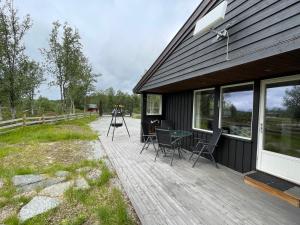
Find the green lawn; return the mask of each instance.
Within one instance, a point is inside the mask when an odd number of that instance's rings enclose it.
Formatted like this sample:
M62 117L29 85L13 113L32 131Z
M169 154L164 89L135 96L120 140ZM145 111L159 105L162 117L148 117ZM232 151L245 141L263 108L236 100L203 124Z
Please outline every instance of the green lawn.
M29 202L31 198L22 196L15 197L17 192L10 179L15 175L28 174L47 174L52 177L57 170L65 170L70 172L68 179L73 179L78 176L76 169L84 167L101 168L102 172L101 176L96 180L88 180L90 187L88 190L76 190L72 188L65 193L65 200L63 204L57 208L27 221L23 224L30 225L35 225L58 224L65 225L96 224L94 223L111 225L118 224L136 224L133 216L129 213L128 206L121 191L112 185L111 179L116 179L116 174L112 171L110 171L102 160L96 161L86 160L86 151L90 148L89 141L97 140L97 134L91 130L88 124L96 119L96 117L86 117L86 118L61 122L54 124L50 124L31 126L17 129L9 133L0 135L0 178L4 180L5 184L4 188L0 189L0 210L7 206L11 206L16 209L15 213L0 223L9 224L20 224L17 216L17 212L21 206ZM83 171L81 176L85 176Z

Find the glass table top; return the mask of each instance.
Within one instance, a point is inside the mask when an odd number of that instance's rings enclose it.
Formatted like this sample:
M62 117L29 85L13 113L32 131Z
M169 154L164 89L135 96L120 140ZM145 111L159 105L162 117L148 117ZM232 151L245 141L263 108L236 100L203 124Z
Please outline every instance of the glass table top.
M181 137L187 137L192 135L192 132L183 130L170 130L171 136L174 137L180 138Z

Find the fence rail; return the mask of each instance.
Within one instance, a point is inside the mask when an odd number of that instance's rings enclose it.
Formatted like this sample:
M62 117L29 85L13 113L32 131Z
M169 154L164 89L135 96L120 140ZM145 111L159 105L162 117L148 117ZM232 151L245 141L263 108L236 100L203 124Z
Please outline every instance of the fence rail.
M52 123L57 122L63 120L70 120L82 118L87 116L96 115L98 115L94 113L79 113L75 114L69 114L50 116L44 116L44 115L40 117L29 117L23 116L23 118L14 119L12 120L0 121L0 134L4 133L9 132L19 127L32 125L39 124Z

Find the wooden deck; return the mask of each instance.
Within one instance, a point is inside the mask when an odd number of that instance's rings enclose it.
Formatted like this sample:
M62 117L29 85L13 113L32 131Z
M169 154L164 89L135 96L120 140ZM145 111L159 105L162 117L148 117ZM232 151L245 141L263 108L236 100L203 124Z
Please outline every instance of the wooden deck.
M168 224L173 225L185 224L189 225L210 224L257 224L288 225L300 223L300 209L247 185L243 181L243 175L221 166L218 170L208 161L203 158L195 168L191 168L191 161L175 158L172 167L169 164L170 157L164 157L161 155L155 163L153 146L139 155L142 145L139 141L140 124L140 120L125 118L132 138L128 138L125 127L118 128L115 133L115 138L112 143L111 136L106 137L106 133L110 122L110 117L105 117L91 124L93 128L100 132L101 136L100 139L106 152L114 167L142 223L146 225L164 225Z

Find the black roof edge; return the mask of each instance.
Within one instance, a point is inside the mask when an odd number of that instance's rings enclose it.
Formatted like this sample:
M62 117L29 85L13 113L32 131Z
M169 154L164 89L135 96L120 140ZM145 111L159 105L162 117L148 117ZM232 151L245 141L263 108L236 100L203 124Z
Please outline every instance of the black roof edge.
M194 23L201 15L202 13L202 16L206 14L218 0L203 0L184 24L176 34L172 40L170 42L152 65L142 77L133 89L134 94L135 93L140 93L141 88L153 74L157 69L168 57L173 51L181 42L184 38L190 31L193 28L191 27Z

